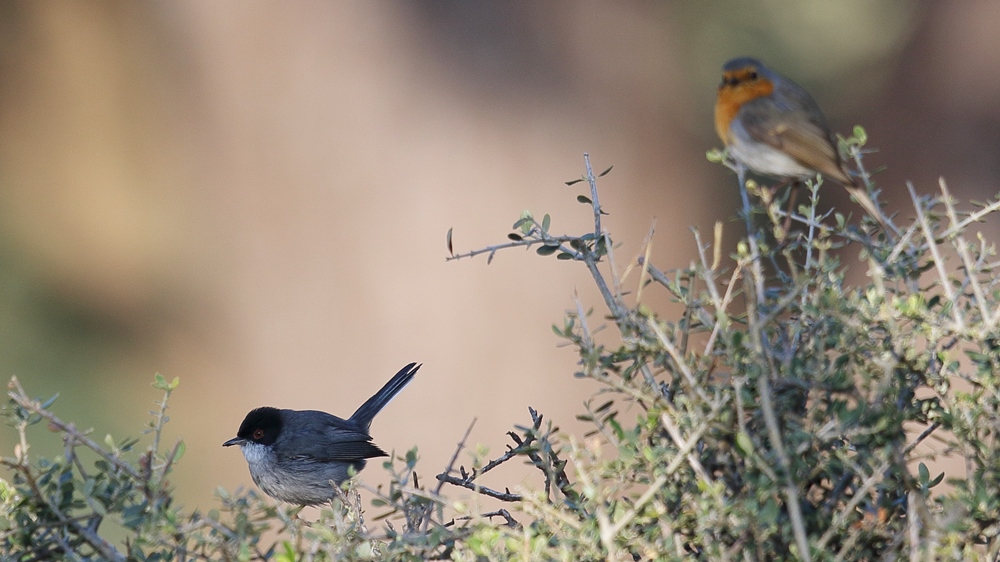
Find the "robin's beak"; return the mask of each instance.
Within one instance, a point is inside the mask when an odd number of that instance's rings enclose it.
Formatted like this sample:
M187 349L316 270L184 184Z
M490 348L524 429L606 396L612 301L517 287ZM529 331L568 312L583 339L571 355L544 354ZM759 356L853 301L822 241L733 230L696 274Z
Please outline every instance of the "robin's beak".
M222 446L226 447L234 445L238 445L243 446L246 442L246 440L242 438L237 437L224 442Z

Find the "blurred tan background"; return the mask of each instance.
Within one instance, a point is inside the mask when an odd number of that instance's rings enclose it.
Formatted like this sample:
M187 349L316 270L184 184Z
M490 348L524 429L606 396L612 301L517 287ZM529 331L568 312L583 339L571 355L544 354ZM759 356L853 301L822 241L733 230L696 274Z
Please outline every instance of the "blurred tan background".
M585 187L562 184L582 174L585 151L599 170L615 164L600 192L621 261L632 258L655 217L654 262L663 269L685 266L694 256L690 225L710 234L714 221L725 221L729 253L739 229L735 180L703 155L716 145L711 116L719 68L732 55L756 55L810 89L840 133L862 123L879 152L867 158L891 206L906 210L905 180L928 193L944 175L958 199L986 199L1000 190L1000 11L993 2L712 3L202 2L0 3L0 379L16 374L35 396L62 392L55 411L82 426L120 437L140 431L157 396L149 386L154 373L180 377L167 434L189 445L174 477L183 503L211 507L214 488L252 485L240 452L222 448L249 409L262 405L325 410L346 417L407 361L424 362L420 375L373 423L375 441L388 450L420 446L422 472L428 479L444 467L471 419L479 418L470 441L502 451L505 430L527 422L530 405L567 430L581 427L572 419L596 386L572 378L576 358L549 330L573 304L573 292L604 313L584 267L518 251L446 264L445 232L453 226L456 252L501 242L523 209L553 215L553 231L581 232L589 226L588 209L573 200ZM526 473L511 468L488 482L515 486ZM672 314L664 295L649 292L650 307ZM838 189L827 193L823 203L848 208ZM15 435L5 430L0 445L9 456ZM364 473L373 484L382 481L378 468Z

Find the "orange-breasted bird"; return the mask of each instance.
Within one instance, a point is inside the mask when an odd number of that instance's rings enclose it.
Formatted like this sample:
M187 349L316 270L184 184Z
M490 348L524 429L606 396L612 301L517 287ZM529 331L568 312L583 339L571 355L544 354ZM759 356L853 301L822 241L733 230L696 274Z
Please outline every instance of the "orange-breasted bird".
M814 176L816 172L843 185L873 217L882 222L881 214L860 184L848 173L841 159L829 128L818 105L804 88L768 68L756 59L745 57L729 60L723 67L722 81L718 88L715 115L716 131L736 162L758 173L783 178L804 179Z

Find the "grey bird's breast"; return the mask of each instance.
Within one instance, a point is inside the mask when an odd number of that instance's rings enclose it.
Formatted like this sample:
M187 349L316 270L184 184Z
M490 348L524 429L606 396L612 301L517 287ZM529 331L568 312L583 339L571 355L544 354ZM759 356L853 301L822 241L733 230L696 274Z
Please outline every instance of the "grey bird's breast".
M301 457L280 458L270 447L254 443L247 443L241 447L254 483L270 496L281 501L297 505L314 505L327 502L335 495L333 487L349 477L349 467L353 466L356 473L366 465L363 459L352 463L340 462L320 462Z

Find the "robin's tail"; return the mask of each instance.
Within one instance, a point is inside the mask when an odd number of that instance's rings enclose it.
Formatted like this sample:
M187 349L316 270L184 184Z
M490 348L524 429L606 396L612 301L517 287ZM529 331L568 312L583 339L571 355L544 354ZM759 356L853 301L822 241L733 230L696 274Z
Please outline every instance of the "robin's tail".
M877 221L887 233L892 232L883 214L876 204L871 198L865 188L854 185L843 184L844 186L853 199L859 203L869 215Z

